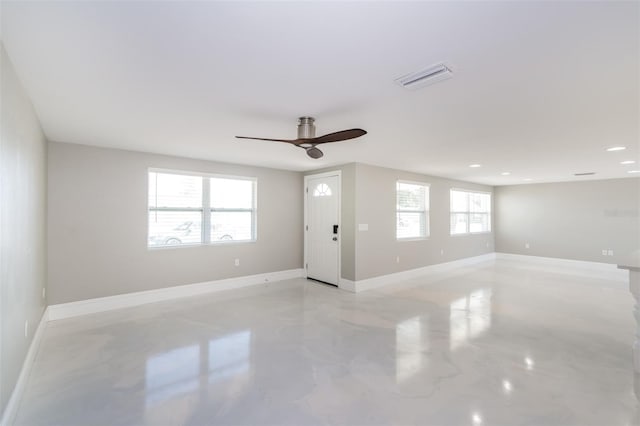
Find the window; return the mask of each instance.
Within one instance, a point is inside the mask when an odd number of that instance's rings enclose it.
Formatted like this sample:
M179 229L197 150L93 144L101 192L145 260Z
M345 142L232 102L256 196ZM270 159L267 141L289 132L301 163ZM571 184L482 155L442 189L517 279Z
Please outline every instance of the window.
M236 241L255 241L256 201L256 180L251 178L212 176L155 171L149 171L149 190L148 211L149 215L148 242L149 247L202 244Z
M491 232L491 193L484 193L450 189L450 211L451 215L450 230L451 235L456 235L474 233Z
M330 187L327 184L323 183L319 183L313 192L313 196L316 197L327 196L331 196L332 194Z
M211 202L210 221L210 241L226 241L230 240L245 241L254 239L254 194L255 180L241 180L229 178L210 178L210 198Z
M428 213L429 197L429 186L425 184L402 181L397 181L396 191L397 193L397 222L396 233L397 239L422 238L428 237L429 233Z

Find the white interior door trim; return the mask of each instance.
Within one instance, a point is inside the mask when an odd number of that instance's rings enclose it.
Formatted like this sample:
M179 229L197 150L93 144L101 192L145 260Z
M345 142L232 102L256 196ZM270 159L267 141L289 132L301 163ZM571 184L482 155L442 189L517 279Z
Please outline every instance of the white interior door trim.
M308 200L307 196L308 192L308 181L312 179L333 176L337 176L339 192L337 199L338 207L338 271L337 283L339 287L341 279L341 264L342 222L341 224L342 214L341 200L342 194L342 175L341 170L336 170L304 176L303 194L304 204L304 219L303 223L304 243L303 269L305 278L307 277L308 249L309 238L308 237Z

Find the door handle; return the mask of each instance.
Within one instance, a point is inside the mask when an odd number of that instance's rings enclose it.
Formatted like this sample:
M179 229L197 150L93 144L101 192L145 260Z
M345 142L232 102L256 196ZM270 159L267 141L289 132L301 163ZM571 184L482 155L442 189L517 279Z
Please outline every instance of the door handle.
M333 234L337 234L338 232L338 226L340 225L333 225Z

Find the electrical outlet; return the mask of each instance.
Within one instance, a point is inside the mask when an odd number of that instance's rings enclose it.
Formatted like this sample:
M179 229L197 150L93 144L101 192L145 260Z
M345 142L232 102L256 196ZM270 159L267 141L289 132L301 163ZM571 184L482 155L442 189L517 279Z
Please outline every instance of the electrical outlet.
M486 244L487 249L488 248L490 247L490 243L488 241Z
M42 290L42 299L45 299L46 297L46 288L43 287Z
M234 264L235 262L235 266L239 266L240 264L240 259L238 258L236 258Z
M530 248L530 244L528 243L529 242L525 243L525 248L528 249Z
M29 325L28 319L26 322L25 320L24 330L24 334L26 339L28 337Z
M442 248L440 251L441 256L442 255L444 255L444 251Z
M607 256L607 250L605 249L602 250L602 255L605 256Z
M400 258L398 255L396 258L396 263L400 263Z
M608 256L613 256L613 250L608 250L607 253Z

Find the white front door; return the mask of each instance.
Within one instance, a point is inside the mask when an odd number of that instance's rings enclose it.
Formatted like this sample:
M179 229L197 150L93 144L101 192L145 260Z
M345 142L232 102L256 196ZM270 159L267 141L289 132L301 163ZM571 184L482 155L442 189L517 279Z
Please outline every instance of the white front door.
M339 272L339 257L340 235L339 225L340 207L340 178L339 174L329 175L308 176L306 180L306 231L305 235L306 249L306 264L307 277L338 286Z

